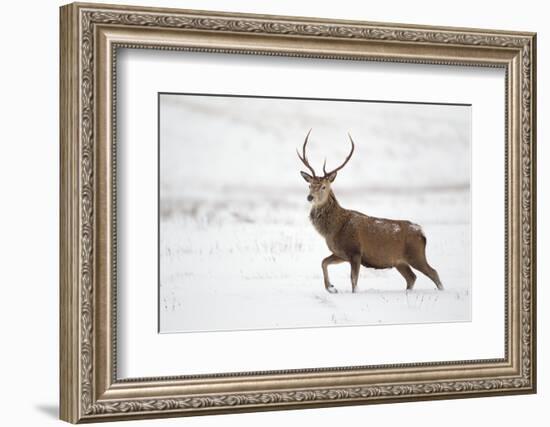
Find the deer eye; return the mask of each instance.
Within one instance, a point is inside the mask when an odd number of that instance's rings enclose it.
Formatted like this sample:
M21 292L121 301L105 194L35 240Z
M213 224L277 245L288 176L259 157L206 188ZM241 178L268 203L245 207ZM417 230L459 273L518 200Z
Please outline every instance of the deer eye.
M324 184L322 187L322 190L325 190L326 188L326 187Z

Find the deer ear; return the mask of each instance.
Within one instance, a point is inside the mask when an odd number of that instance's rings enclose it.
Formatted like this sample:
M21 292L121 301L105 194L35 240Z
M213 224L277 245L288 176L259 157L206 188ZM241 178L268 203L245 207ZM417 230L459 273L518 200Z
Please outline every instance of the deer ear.
M334 172L332 172L329 176L328 174L327 178L331 183L335 180L337 173L335 170Z
M313 179L313 177L305 172L303 171L300 172L300 173L302 177L303 177L306 182L310 183Z

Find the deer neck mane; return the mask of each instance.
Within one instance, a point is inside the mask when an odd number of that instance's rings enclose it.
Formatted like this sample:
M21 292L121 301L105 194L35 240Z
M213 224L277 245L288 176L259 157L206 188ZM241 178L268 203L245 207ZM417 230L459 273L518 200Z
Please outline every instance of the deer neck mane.
M345 209L340 206L334 194L331 190L326 202L321 205L313 206L310 212L310 219L315 228L322 236L327 237L339 230L345 218L344 217Z

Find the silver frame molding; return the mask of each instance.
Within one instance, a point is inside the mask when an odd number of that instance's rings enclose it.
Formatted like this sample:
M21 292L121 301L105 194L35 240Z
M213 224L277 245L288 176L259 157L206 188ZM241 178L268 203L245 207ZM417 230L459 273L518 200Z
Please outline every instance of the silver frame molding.
M536 34L532 33L301 18L75 3L60 8L60 101L61 187L60 214L60 418L71 423L254 411L529 393L536 392L536 125L535 106ZM361 61L385 61L424 64L462 65L505 68L507 78L503 94L506 100L505 183L506 190L505 233L505 355L503 359L259 372L163 378L116 379L116 57L118 48L153 49L307 57Z

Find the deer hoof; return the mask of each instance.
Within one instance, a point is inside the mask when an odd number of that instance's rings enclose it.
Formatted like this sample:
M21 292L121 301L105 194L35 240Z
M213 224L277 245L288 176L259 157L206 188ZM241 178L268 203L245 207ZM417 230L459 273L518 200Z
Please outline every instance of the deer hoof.
M332 294L338 293L337 289L332 285L330 285L326 288L327 292L328 292Z

